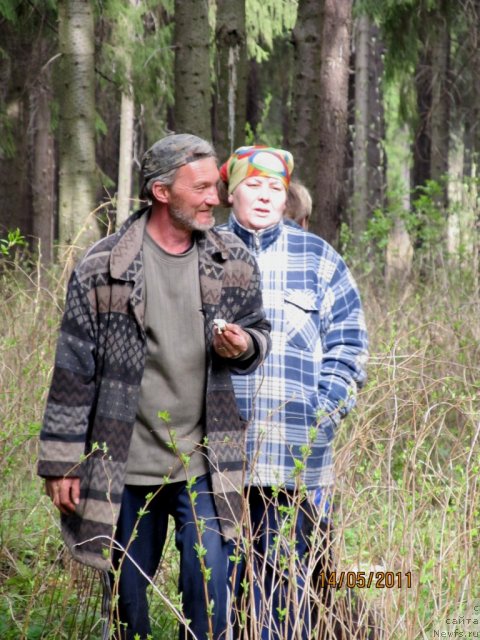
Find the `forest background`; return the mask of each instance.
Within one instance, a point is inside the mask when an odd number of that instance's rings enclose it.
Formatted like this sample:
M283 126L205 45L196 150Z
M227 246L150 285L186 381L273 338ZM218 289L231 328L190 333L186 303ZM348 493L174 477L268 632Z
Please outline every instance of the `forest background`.
M383 638L403 639L445 637L451 632L480 633L479 361L480 341L478 164L480 148L480 0L0 0L0 276L1 280L0 383L0 638L100 638L99 590L92 574L73 564L63 552L57 516L35 474L37 441L51 369L67 274L81 250L99 236L113 231L138 205L138 168L144 149L166 133L190 131L214 141L221 162L240 144L262 143L285 147L295 155L295 176L309 188L314 201L311 230L327 239L345 256L361 287L371 339L369 381L352 416L343 424L337 437L336 553L341 571L385 571L404 578L390 587L357 589L378 621ZM155 639L175 638L176 619L162 597L175 604L176 554L172 547L151 595ZM218 209L219 222L228 212Z

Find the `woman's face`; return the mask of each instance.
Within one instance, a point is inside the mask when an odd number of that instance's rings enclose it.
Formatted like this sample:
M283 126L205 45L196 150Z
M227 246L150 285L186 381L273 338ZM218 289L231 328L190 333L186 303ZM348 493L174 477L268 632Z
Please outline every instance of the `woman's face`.
M277 224L282 218L286 203L286 190L282 181L276 178L267 176L251 176L242 181L235 189L233 193L229 196L229 200L232 204L234 213L237 219L244 227L254 230L261 230ZM282 169L281 162L270 154L265 154L264 165L268 162L271 168L278 171Z
M286 203L286 191L284 185L279 179L261 176L248 178L241 182L230 197L236 218L244 227L255 230L263 229L278 223L282 218Z

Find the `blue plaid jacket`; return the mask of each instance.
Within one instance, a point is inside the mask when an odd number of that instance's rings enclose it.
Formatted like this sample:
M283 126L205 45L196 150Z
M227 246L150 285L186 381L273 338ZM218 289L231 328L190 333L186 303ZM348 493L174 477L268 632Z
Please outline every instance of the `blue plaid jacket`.
M257 258L262 277L262 289L265 312L272 325L272 350L263 365L247 376L232 376L240 413L249 423L247 434L247 451L250 483L259 486L282 486L292 488L304 485L308 489L331 485L333 481L332 443L338 423L355 405L357 388L366 380L367 336L363 312L357 287L344 261L332 247L318 236L281 222L277 226L258 232L245 229L232 214L224 227L237 234Z

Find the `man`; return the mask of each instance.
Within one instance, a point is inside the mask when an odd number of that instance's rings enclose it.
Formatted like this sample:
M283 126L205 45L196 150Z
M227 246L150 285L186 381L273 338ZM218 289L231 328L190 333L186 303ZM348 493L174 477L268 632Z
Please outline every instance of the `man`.
M213 207L218 204L216 185L219 176L214 151L206 141L187 133L165 137L147 150L142 163L143 193L152 203L131 216L117 233L95 243L76 268L70 280L40 444L39 474L46 479L46 491L62 514L63 537L75 558L108 573L112 565L121 571L118 586L118 632L121 638L145 638L151 633L145 588L158 567L166 537L169 514L174 517L180 560L179 588L183 597L183 614L196 638L219 638L226 631L228 542L237 532L241 513L243 475L244 431L235 402L230 373L249 374L265 359L269 346L269 325L262 308L259 272L254 259L232 233L214 231ZM214 332L214 318L225 320L224 326ZM191 636L181 628L181 638Z
M249 604L254 610L250 618L253 629L250 635L267 640L319 637L312 635L314 623L309 614L309 579L315 567L327 565L324 557L319 565L313 555L318 552L328 554L328 550L313 549L310 540L313 533L317 542L323 539L324 519L328 514L328 493L333 481L332 446L339 422L354 407L357 388L364 384L367 353L367 336L358 288L340 255L321 238L283 220L294 160L288 151L260 146L238 148L221 168L221 177L228 189L228 198L233 210L226 228L238 235L253 252L260 267L266 314L272 325L272 349L261 370L242 377L234 376L234 385L241 413L249 423L247 434L248 490L252 544L247 549L253 564L255 578Z

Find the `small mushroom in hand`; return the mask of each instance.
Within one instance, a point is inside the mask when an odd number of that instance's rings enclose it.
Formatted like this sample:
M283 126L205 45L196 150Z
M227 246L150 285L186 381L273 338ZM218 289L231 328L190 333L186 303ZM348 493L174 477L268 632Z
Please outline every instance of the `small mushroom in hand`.
M226 329L227 323L224 319L217 318L213 320L214 326L216 330L217 333L220 334Z

